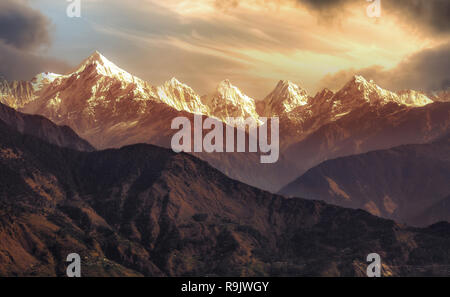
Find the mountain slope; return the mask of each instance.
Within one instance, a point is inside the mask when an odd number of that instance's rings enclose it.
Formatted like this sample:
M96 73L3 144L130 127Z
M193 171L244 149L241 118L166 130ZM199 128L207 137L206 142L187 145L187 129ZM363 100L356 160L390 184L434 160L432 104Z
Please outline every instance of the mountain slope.
M433 223L443 221L450 222L450 195L436 203L430 207L426 209L414 217L412 220L416 224L420 226L424 226L429 225Z
M263 115L268 117L277 116L281 117L284 115L289 115L291 111L300 106L308 105L308 96L305 90L301 89L300 87L293 83L289 81L280 81L277 85L275 89L264 99L264 109L262 113Z
M208 107L203 104L199 95L196 94L193 89L186 85L180 82L175 78L173 78L169 81L168 81L162 86L157 87L157 94L159 99L170 106L175 108L180 111L184 110L191 113L200 114L208 114L209 112Z
M58 126L42 116L34 115L29 115L18 112L0 103L0 120L22 133L35 136L48 142L60 146L82 151L91 151L95 150L88 142L82 139L70 128L66 126Z
M382 256L385 275L421 275L422 265L436 268L428 274L448 275L441 269L450 266L450 255L441 252L450 248L450 236L439 228L423 229L409 228L371 215L366 212L326 205L322 202L283 198L248 186L228 178L205 163L191 156L148 145L136 145L120 149L85 153L56 147L31 136L21 135L0 121L0 239L0 275L64 275L66 254L77 252L82 256L82 272L84 276L129 275L159 276L202 275L238 276L265 275L364 275L366 254L377 252Z
M62 76L60 75L46 72L36 75L30 82L20 81L14 81L10 83L0 75L0 103L7 105L16 109L21 108L27 104L35 100L39 95L41 90L58 78Z
M0 97L11 106L28 113L43 115L59 125L67 125L98 149L115 148L137 143L148 143L170 148L171 137L177 131L170 129L173 118L183 116L192 120L194 113L213 117L225 122L227 117L249 117L257 120L261 117L280 116L280 160L274 164L260 164L258 154L250 153L226 154L195 154L231 177L260 188L275 192L307 170L326 160L404 144L428 142L448 132L450 128L450 103L434 103L423 94L410 90L395 93L381 88L374 83L359 76L353 77L342 89L335 93L325 89L312 98L301 88L289 81L281 81L266 99L257 103L228 81L223 81L211 95L201 97L186 85L173 78L157 88L130 74L96 52L71 73L66 75L42 74L31 82L13 83L7 85L17 85Z
M404 144L425 143L432 141L449 133L450 129L450 103L435 103L416 108L412 108L392 103L381 106L372 106L368 104L363 104L358 108L349 112L344 116L321 126L313 132L306 135L300 140L290 145L283 153L287 160L291 160L291 167L295 168L298 177L308 170L324 161L340 157L363 153L375 150L386 149Z
M246 119L251 118L258 122L259 116L256 111L256 105L254 99L251 98L244 94L235 86L231 84L229 80L224 80L218 84L216 91L212 94L203 97L203 101L210 111L209 115L221 120L225 123L230 124L226 121L228 117L241 118Z
M434 223L448 217L438 214L434 215L436 208L450 193L450 135L430 144L407 145L387 150L378 151L327 161L309 170L299 178L282 189L281 194L321 200L346 207L365 209L373 214L417 225ZM422 212L428 209L428 214Z

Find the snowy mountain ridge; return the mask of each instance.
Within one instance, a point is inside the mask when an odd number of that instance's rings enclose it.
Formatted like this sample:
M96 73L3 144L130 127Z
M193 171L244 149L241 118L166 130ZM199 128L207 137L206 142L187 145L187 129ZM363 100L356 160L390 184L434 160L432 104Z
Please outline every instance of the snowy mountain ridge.
M263 106L259 113L256 109L257 101L245 94L228 80L221 81L214 92L205 96L200 96L190 87L173 78L160 86L156 87L120 68L97 51L96 51L81 63L75 71L69 74L42 73L37 75L29 82L10 82L0 79L0 102L17 109L23 109L29 112L38 112L37 101L46 101L46 107L53 109L54 114L67 111L65 105L80 105L84 102L73 102L74 99L64 99L65 95L77 96L78 101L84 101L86 110L90 110L91 115L95 114L94 110L98 106L108 106L111 101L133 100L144 106L146 101L153 101L165 104L179 111L205 115L217 118L225 122L227 117L250 117L256 120L261 116L269 117L286 115L291 118L298 117L300 108L304 110L300 114L308 116L318 109L313 105L324 104L324 99L320 99L320 93L313 99L306 91L290 81L284 80L280 81L275 88L264 100L257 103ZM334 115L342 115L364 103L383 105L392 102L410 107L421 107L434 102L423 93L412 90L407 90L396 93L381 88L372 81L368 81L361 76L355 76L347 84L332 96L327 92L322 92L331 108ZM143 113L145 107L138 109Z

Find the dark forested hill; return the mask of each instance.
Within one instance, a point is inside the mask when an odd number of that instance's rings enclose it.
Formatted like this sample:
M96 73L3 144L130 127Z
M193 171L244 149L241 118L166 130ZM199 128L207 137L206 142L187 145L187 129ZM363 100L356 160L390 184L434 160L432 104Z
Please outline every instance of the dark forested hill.
M448 224L426 229L409 228L389 220L379 218L361 210L353 210L302 199L288 199L262 191L230 179L204 162L185 154L175 154L171 151L149 145L135 145L115 150L80 152L51 145L35 137L21 134L0 121L0 276L29 275L65 275L65 257L70 253L79 253L82 258L82 276L127 275L168 276L195 275L245 276L252 275L360 275L365 275L367 254L375 252L381 254L385 275L422 275L422 267L427 266L426 275L443 275L442 265L450 265L450 240Z

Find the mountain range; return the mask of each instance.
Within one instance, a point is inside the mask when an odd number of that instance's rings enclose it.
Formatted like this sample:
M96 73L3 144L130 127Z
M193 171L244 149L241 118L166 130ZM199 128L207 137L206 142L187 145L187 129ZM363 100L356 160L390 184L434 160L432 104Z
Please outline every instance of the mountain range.
M385 90L357 75L336 93L326 89L312 97L304 90L290 81L280 81L274 90L264 100L256 101L245 94L227 80L220 82L216 90L205 96L197 95L193 89L173 78L161 86L155 87L121 69L96 51L72 72L64 75L46 73L38 75L30 82L1 82L0 102L26 113L42 115L59 125L67 125L98 149L115 148L136 143L147 143L169 147L171 136L175 133L170 128L171 120L178 116L192 117L195 113L219 119L226 124L227 117L251 117L257 121L261 116L268 117L276 116L280 118L280 162L271 165L259 164L257 155L249 153L229 154L195 154L231 177L260 188L275 192L307 170L327 159L391 147L403 144L428 142L448 132L449 126L450 103L444 102L438 106L425 94L411 90L396 93Z
M63 75L48 73L39 74L29 82L0 82L0 102L20 112L44 116L58 125L69 127L97 149L117 148L138 143L146 143L169 148L171 138L176 131L171 129L171 120L180 115L192 119L197 114L215 118L227 125L227 117L250 117L257 121L262 117L280 117L280 160L273 164L260 164L259 153L193 153L197 157L204 160L231 178L274 193L283 188L282 193L298 195L296 191L285 192L287 185L324 161L361 154L376 150L384 150L407 144L428 144L450 133L450 105L447 92L428 95L419 91L409 90L391 92L360 76L355 76L337 92L325 89L312 96L293 82L281 80L267 97L261 100L254 100L227 80L220 82L215 90L205 96L198 95L193 89L173 78L160 86L154 86L120 68L96 51L71 72ZM384 211L379 203L378 212L365 208L375 214L410 222L410 216L395 216ZM350 207L364 207L366 203L352 205L341 204ZM380 160L387 168L390 164L388 159ZM319 198L333 203L332 196Z
M75 252L81 254L82 276L364 276L367 265L365 261L369 253L378 252L382 258L384 276L415 276L448 275L450 242L449 223L439 223L426 228L413 228L374 216L365 211L348 209L329 205L323 202L293 198L289 199L260 190L231 179L201 160L187 154L175 154L171 150L146 144L140 144L101 151L83 152L57 146L35 136L21 133L16 128L0 120L0 276L65 276L65 262L67 254Z

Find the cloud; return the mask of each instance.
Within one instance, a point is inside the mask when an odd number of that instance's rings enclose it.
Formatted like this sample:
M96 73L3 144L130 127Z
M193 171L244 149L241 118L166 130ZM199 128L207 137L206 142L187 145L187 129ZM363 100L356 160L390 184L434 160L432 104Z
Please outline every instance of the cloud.
M228 78L239 84L251 96L258 98L266 96L280 79L287 79L297 82L310 92L318 90L317 82L326 74L353 67L359 69L375 64L388 68L399 63L404 57L422 48L424 43L435 44L439 41L412 35L391 16L378 21L368 18L364 11L369 3L364 0L239 0L168 0L164 1L148 0L145 5L137 5L143 1L131 0L134 5L124 6L123 1L109 0L92 4L89 8L90 19L95 20L94 31L73 42L87 44L86 54L94 49L102 51L121 66L131 72L154 84L174 76L186 82L200 93L208 93L221 79ZM317 21L331 11L346 17L338 24L324 25ZM115 56L123 60L114 60Z
M2 0L0 3L0 40L17 48L24 49L32 49L50 42L50 38L48 32L49 20L39 12L29 7L27 3L21 0Z
M450 43L447 43L433 48L424 50L409 56L392 69L387 69L381 66L376 65L358 70L354 69L343 70L333 74L327 75L322 79L321 83L322 87L327 87L335 90L341 87L354 75L358 74L363 76L367 79L373 79L376 83L385 88L395 91L405 89L413 89L425 91L433 91L444 90L450 88L450 61L449 57L450 51Z
M413 26L414 24L423 25L435 33L450 33L450 1L446 0L381 0L386 10L392 9L398 16Z
M44 57L25 51L20 50L10 45L5 44L4 42L0 41L0 75L4 76L8 80L29 80L37 74L43 72L66 73L71 68L67 63L51 58Z
M383 13L395 15L409 26L414 27L418 26L424 28L433 33L450 33L450 1L446 0L381 0L381 4ZM321 16L328 17L331 15L337 15L345 11L345 8L354 5L366 6L370 3L360 0L295 0L300 4L318 12Z
M48 72L65 73L71 67L63 61L42 56L35 53L40 47L50 45L50 36L49 31L50 21L38 11L32 9L26 1L22 0L1 0L0 5L0 74L8 80L28 80L40 72Z
M438 34L444 33L446 34L450 33L450 0L381 0L382 14L395 16L403 22L406 26L421 30L424 29L428 32ZM279 4L295 2L313 12L317 13L322 20L329 21L341 16L347 16L348 12L347 8L358 6L364 8L371 4L365 0L264 0L259 3L265 5L269 2ZM215 0L215 6L220 9L226 8L227 9L237 7L240 3L253 1L255 0Z
M216 8L221 10L225 10L225 11L231 8L235 8L238 7L239 3L239 0L215 0L214 4Z

